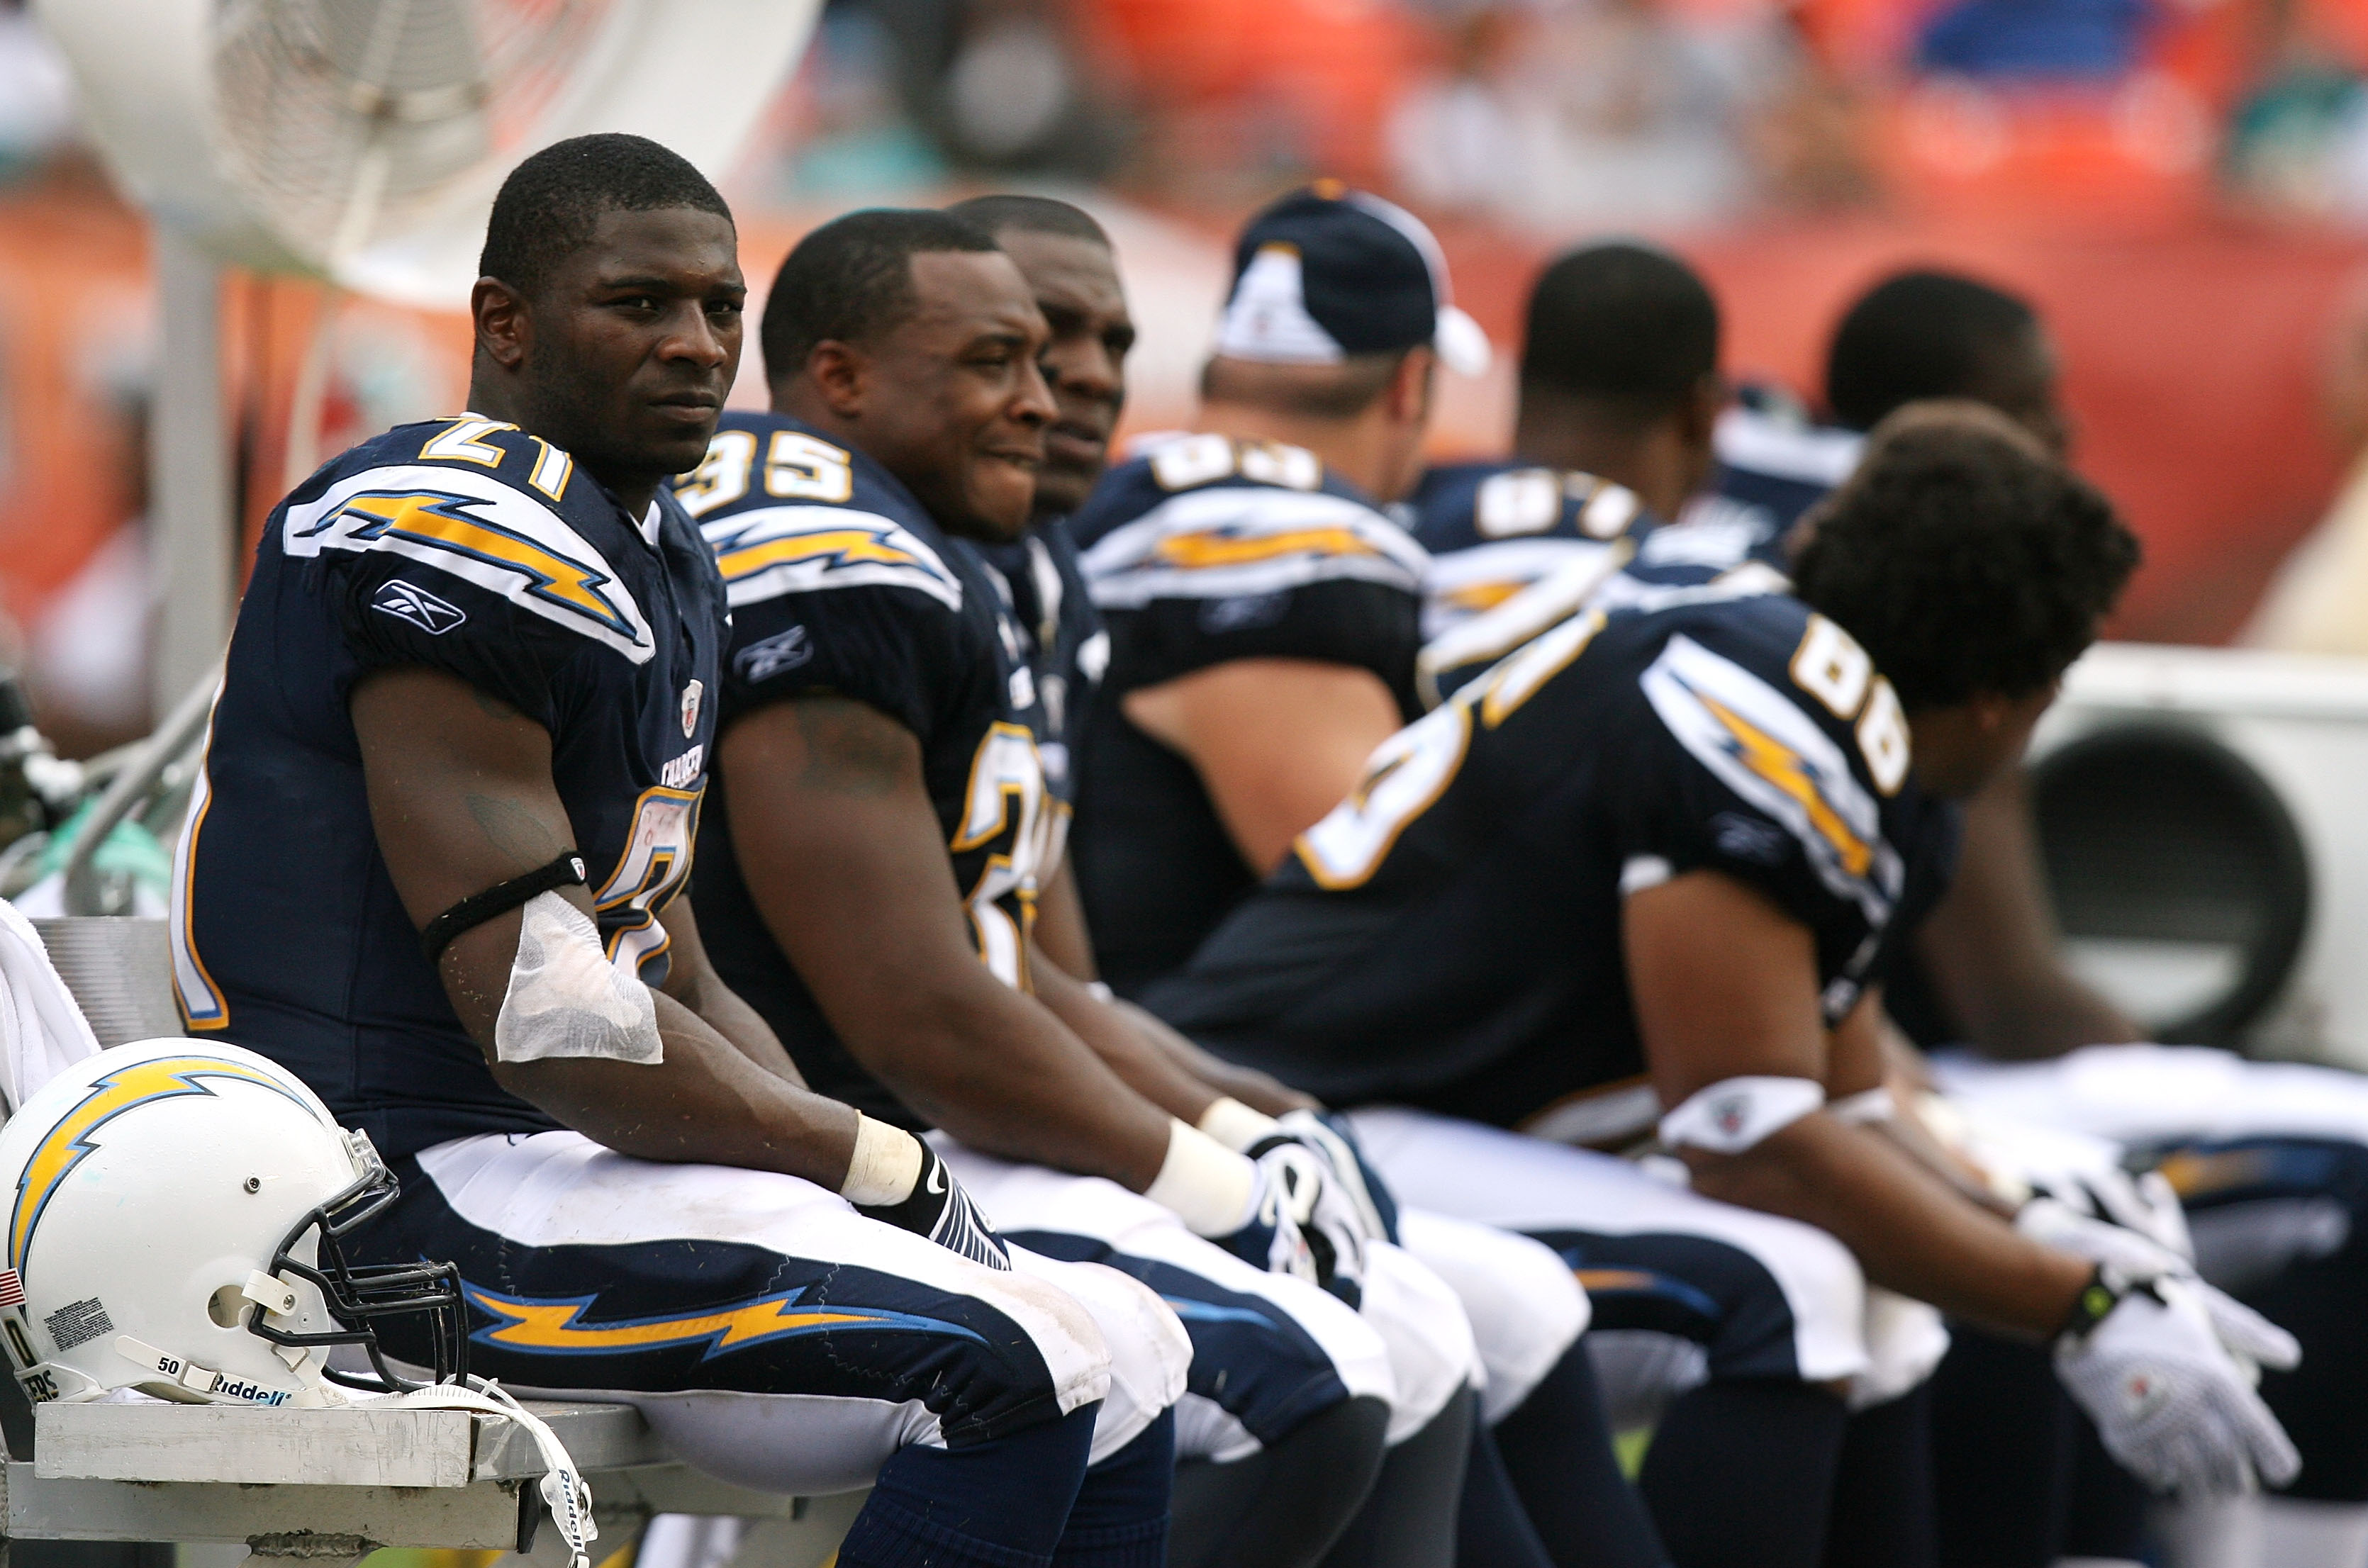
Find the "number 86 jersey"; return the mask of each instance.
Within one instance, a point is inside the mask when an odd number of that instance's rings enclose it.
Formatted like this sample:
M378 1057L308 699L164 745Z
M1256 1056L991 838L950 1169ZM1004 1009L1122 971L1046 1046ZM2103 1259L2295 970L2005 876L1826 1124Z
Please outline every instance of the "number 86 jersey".
M1847 632L1788 595L1679 584L1640 591L1630 608L1584 611L1525 645L1376 750L1355 793L1300 837L1285 865L1212 936L1187 970L1152 988L1144 1003L1213 1049L1339 1105L1387 1101L1548 1132L1564 1107L1613 1098L1646 1067L1623 968L1621 910L1626 894L1683 872L1710 869L1746 882L1812 933L1825 1023L1834 1025L1855 1005L1883 954L1938 898L1953 858L1955 812L1918 792L1897 696ZM1590 1128L1587 1142L1627 1132Z
M1039 748L1047 722L1018 628L982 559L967 542L945 536L909 491L867 455L843 448L784 415L726 414L705 460L677 490L718 557L734 620L723 676L723 726L769 703L820 695L857 699L898 722L918 740L925 785L937 810L981 961L1008 984L1026 985L1026 939L1033 920L1039 867L1052 863L1067 809L1047 792ZM701 817L699 907L703 941L723 980L766 1018L815 1090L913 1130L926 1126L853 1058L764 924L731 844L728 813L720 802Z

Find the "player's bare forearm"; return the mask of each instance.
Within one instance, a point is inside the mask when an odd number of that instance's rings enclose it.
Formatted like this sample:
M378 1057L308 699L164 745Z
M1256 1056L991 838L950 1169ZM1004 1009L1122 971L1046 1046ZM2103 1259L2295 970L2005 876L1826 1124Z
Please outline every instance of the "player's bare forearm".
M835 1189L843 1181L852 1148L855 1113L762 1071L672 996L653 993L666 1058L652 1065L583 1059L500 1062L494 1038L518 952L522 914L515 909L458 934L441 955L438 970L457 1017L507 1087L607 1146L655 1158L742 1165L802 1176ZM377 842L398 896L417 927L467 896L548 863L574 845L573 831L552 779L548 733L506 705L438 671L407 667L373 676L357 687L350 703ZM555 891L588 915L593 913L587 891L578 885Z
M745 877L768 927L849 1051L921 1116L984 1153L1112 1178L1141 1191L1156 1177L1167 1149L1168 1115L1131 1089L1046 1006L992 974L975 954L943 835L922 778L918 744L897 722L860 702L817 695L772 703L737 721L718 747L733 838Z
M1134 1092L1170 1115L1195 1126L1220 1092L1183 1067L1112 1004L1100 1000L1039 950L1030 970L1036 999L1046 1007Z
M1711 1198L1801 1221L1833 1234L1853 1252L1871 1280L1959 1316L2005 1331L2043 1337L2060 1329L2092 1270L2089 1263L2035 1244L1945 1184L1940 1176L1884 1137L1818 1111L1793 1123L1741 1154L1726 1156L1685 1150L1696 1190Z
M1033 937L1040 949L1069 975L1082 983L1100 978L1072 859L1064 856L1056 870L1040 892Z
M802 1088L806 1082L773 1031L757 1012L723 983L705 950L689 898L680 896L659 915L668 933L670 965L665 990L759 1067Z
M1258 1070L1235 1064L1212 1054L1150 1012L1121 998L1111 1005L1131 1020L1178 1065L1210 1088L1276 1118L1296 1109L1321 1109L1321 1102Z
M664 1058L654 1066L584 1058L494 1063L495 1077L506 1088L603 1146L634 1157L664 1162L710 1164L793 1175L837 1192L847 1178L859 1119L853 1108L820 1096L766 1069L671 997L660 992L655 997Z
M2057 948L2055 921L2042 875L2024 771L2018 767L2006 769L1967 805L1959 872L1918 937L1918 949L1942 998L1983 1053L2000 1060L2043 1060L2081 1046L2137 1040L2145 1034L2126 1015L2066 969Z

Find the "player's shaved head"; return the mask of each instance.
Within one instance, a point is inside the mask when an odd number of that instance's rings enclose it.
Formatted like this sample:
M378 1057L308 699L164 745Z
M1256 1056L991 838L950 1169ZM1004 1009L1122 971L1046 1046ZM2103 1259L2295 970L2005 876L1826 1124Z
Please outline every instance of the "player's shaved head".
M505 179L493 206L479 264L479 276L497 278L528 298L541 294L562 258L589 244L601 213L614 211L640 212L683 207L733 222L730 209L712 185L690 162L654 141L625 133L598 133L562 141L527 158Z
M1093 216L1073 204L1050 198L1015 193L998 193L973 198L953 204L944 210L999 240L1008 232L1054 235L1086 241L1110 248L1112 242Z
M1605 411L1641 425L1678 410L1718 368L1722 320L1714 299L1700 278L1677 256L1658 249L1625 242L1585 247L1558 258L1539 277L1529 303L1520 379L1524 401L1542 395L1601 404Z
M2103 495L2052 457L2029 431L1986 405L1950 401L1909 405L1875 428L1858 471L1809 516L1810 535L1793 564L1796 592L1861 642L1911 714L1989 697L2020 699L2046 690L2089 645L2139 560L2139 546Z
M812 232L789 253L776 276L760 329L760 345L768 380L776 382L799 375L816 344L827 341L859 344L871 342L909 317L918 303L913 278L913 257L921 255L994 252L998 248L990 234L961 217L933 210L872 209L847 214Z
M1966 276L1922 268L1892 275L1863 294L1840 319L1829 348L1826 375L1826 400L1836 419L1853 429L1869 430L1909 402L1938 398L1964 398L1987 403L2011 416L2058 454L2067 443L2064 417L2056 403L2055 358L2038 317L2029 302L2005 290Z

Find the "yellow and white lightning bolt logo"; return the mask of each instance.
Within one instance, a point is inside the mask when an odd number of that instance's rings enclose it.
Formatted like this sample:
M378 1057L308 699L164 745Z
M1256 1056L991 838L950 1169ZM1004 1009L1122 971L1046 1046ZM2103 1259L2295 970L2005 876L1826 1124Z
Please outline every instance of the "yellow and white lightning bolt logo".
M1177 534L1160 540L1155 552L1159 562L1187 569L1205 569L1242 565L1291 555L1344 556L1377 554L1372 545L1355 529L1342 525L1258 532L1220 528Z
M1698 692L1696 697L1729 733L1734 753L1750 770L1799 804L1815 830L1832 846L1843 869L1855 878L1867 876L1873 858L1873 848L1838 812L1820 788L1812 768L1801 754L1710 695Z
M597 1296L548 1299L512 1297L469 1285L468 1299L500 1321L472 1335L480 1343L545 1354L575 1355L627 1354L704 1344L702 1358L785 1337L839 1330L921 1331L984 1341L982 1336L960 1324L885 1310L851 1307L799 1308L803 1289L688 1314L585 1324L582 1320Z
M18 1180L8 1235L8 1266L22 1271L34 1233L47 1204L67 1176L98 1146L91 1139L103 1125L136 1108L167 1098L213 1093L199 1081L208 1078L232 1079L258 1085L304 1106L305 1102L268 1074L253 1066L220 1057L189 1055L154 1059L125 1066L96 1080L80 1101L52 1126L34 1151Z
M719 567L728 584L774 566L791 562L822 562L830 567L877 564L928 569L928 564L896 540L905 531L893 527L848 526L818 528L745 544L728 542L717 545Z
M491 505L481 498L430 492L370 492L347 497L333 521L359 520L348 537L365 544L390 536L434 547L522 574L530 595L584 616L624 637L635 638L638 629L604 590L612 581L604 571L560 553L541 542L476 513Z

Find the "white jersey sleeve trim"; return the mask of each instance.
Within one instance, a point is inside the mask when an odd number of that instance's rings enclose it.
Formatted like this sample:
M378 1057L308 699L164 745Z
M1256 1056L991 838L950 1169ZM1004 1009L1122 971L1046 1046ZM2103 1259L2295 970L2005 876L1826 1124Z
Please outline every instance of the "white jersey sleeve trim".
M1885 926L1904 885L1905 864L1882 835L1878 803L1853 774L1844 752L1804 710L1764 679L1687 637L1675 636L1639 679L1645 696L1674 737L1725 786L1791 834L1828 891L1859 906L1872 927Z
M1082 563L1097 606L1131 610L1162 598L1224 598L1277 592L1317 582L1352 580L1375 582L1418 595L1429 555L1402 528L1372 507L1343 496L1228 484L1176 495L1105 537L1084 554Z
M364 471L336 483L316 500L288 508L282 522L282 550L291 558L317 557L325 550L397 554L448 573L552 622L598 641L639 665L654 657L654 640L643 612L609 562L552 508L492 474L449 465L391 465Z
M1720 460L1736 469L1830 488L1841 483L1856 467L1866 438L1855 431L1800 425L1744 409L1731 408L1721 414L1713 428L1713 449Z
M887 517L846 506L805 505L764 508L715 518L701 525L701 532L715 553L726 585L728 604L734 608L793 593L860 586L895 586L916 590L958 611L963 603L962 584L933 548L909 528Z

